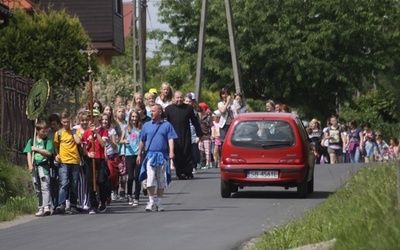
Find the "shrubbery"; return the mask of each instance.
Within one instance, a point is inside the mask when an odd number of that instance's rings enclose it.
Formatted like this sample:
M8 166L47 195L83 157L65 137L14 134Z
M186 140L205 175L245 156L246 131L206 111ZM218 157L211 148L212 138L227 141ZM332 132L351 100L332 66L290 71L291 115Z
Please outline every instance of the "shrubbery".
M11 220L20 215L34 212L37 208L37 203L35 197L30 174L29 173L26 168L14 165L9 161L4 149L0 149L0 152L4 152L0 156L3 159L0 163L0 221L6 221Z

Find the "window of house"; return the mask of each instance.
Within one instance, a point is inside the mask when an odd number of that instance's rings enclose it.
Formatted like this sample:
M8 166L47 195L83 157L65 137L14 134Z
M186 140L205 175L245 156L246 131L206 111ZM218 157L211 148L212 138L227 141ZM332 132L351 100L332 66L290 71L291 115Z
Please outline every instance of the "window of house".
M115 0L116 8L116 13L122 16L122 0Z

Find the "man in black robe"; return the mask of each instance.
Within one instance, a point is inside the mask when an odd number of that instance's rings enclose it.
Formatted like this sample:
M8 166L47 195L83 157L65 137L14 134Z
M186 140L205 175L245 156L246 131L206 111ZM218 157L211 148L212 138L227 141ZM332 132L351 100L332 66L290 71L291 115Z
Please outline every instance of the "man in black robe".
M174 148L175 154L174 163L177 177L180 179L193 178L192 169L192 150L191 141L190 120L195 128L197 137L202 137L203 134L200 127L199 122L194 113L192 106L188 105L183 102L183 95L181 91L176 91L174 95L174 103L166 107L165 110L166 119L171 123L175 130L178 135L178 138L174 140Z

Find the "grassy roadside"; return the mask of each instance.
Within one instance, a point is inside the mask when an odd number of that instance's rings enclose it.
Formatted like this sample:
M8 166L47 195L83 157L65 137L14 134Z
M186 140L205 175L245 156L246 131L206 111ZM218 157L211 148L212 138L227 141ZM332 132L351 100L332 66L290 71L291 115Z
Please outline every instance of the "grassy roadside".
M330 249L400 249L400 210L397 204L397 166L390 164L365 169L355 175L346 186L342 188L328 198L325 203L314 209L307 211L303 218L293 221L282 227L277 227L273 231L265 233L253 249L288 249L304 245L326 241L336 238L336 244Z
M31 179L30 175L26 169L12 164L4 160L0 165L0 222L6 221L10 221L16 218L17 216L27 214L33 214L37 209L37 204L34 193Z

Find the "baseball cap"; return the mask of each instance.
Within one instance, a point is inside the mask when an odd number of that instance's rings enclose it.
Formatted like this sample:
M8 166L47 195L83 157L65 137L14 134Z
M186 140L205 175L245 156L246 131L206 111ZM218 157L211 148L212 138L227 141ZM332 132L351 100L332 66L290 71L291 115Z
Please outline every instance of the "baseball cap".
M156 88L151 88L150 87L149 92L154 94L157 95L157 91Z
M191 99L191 100L195 100L196 98L196 97L195 93L191 92L190 91L187 95L187 97Z

